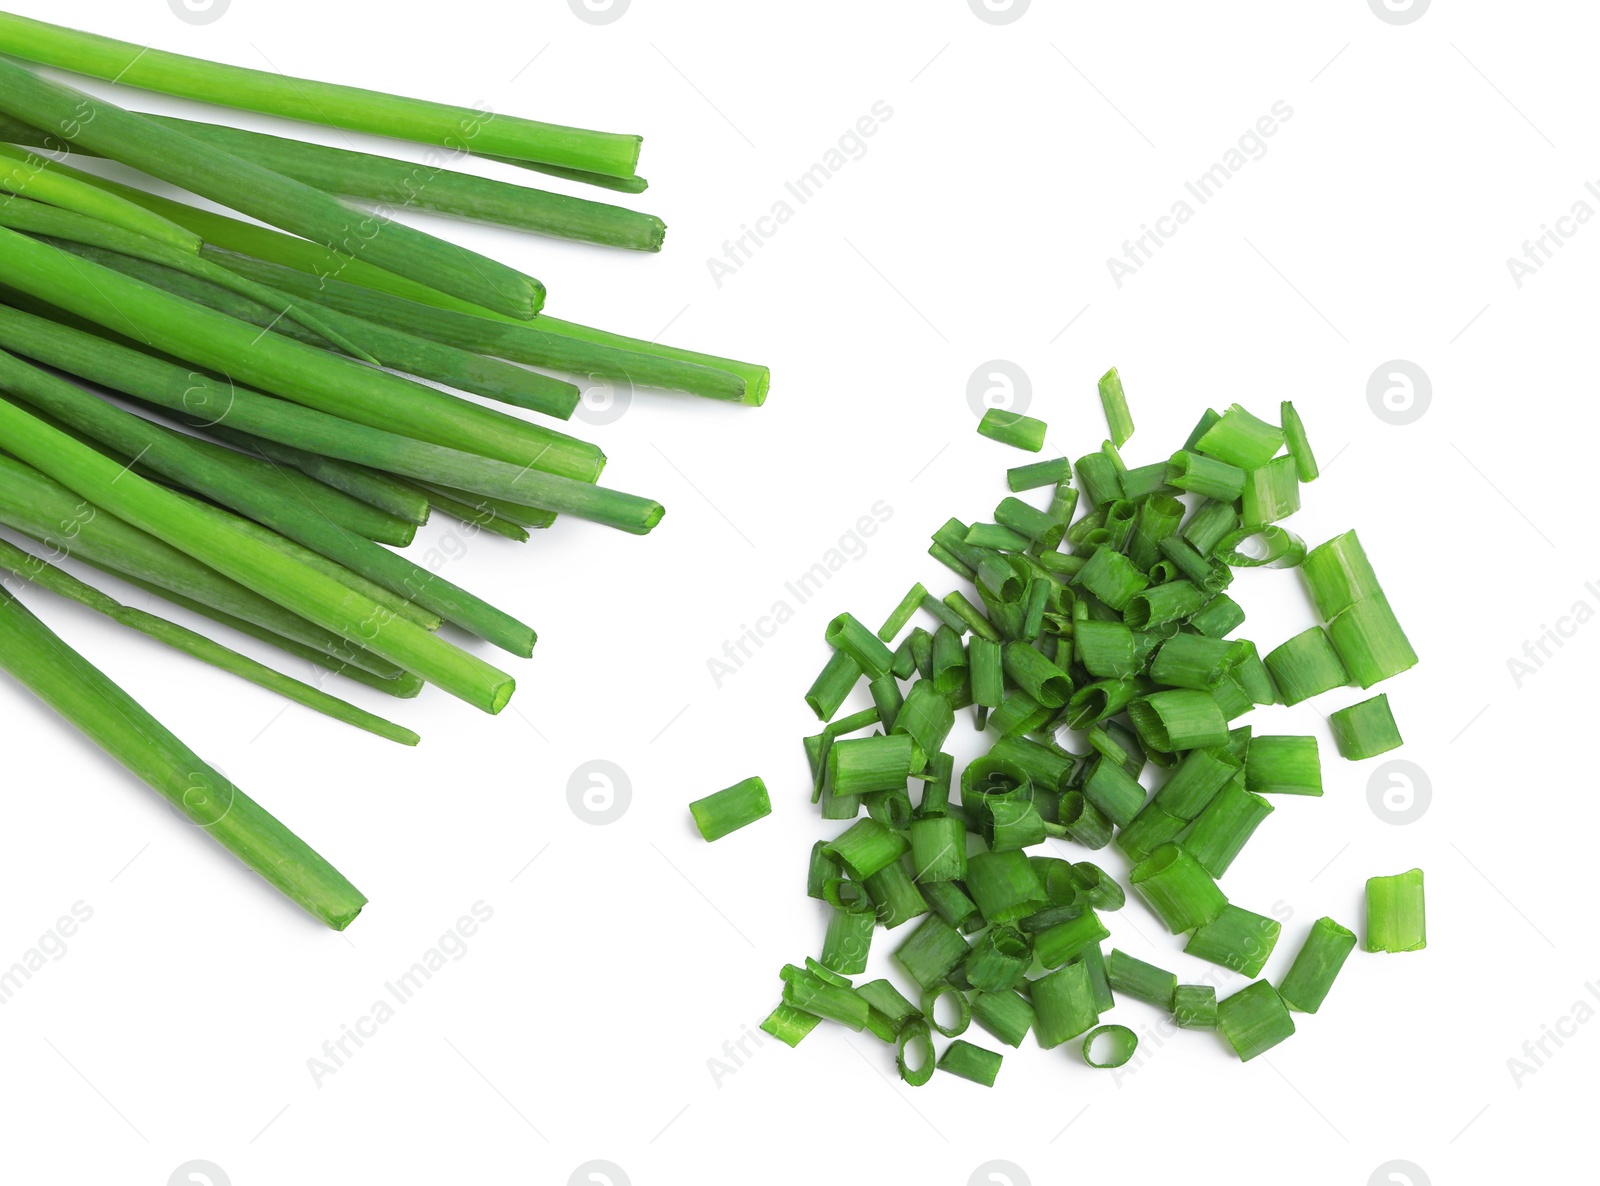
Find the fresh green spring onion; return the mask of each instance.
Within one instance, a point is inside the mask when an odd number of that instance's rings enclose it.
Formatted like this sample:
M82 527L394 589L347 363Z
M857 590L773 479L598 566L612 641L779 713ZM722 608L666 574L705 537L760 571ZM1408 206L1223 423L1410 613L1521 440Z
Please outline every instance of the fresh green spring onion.
M1015 991L1004 990L995 992L978 992L972 995L971 1006L973 1019L984 1029L1003 1043L1018 1049L1035 1022L1035 1016L1031 1004Z
M1114 446L1119 450L1134 433L1134 425L1118 371L1114 366L1098 380L1098 390Z
M998 1074L1003 1058L1000 1054L961 1040L956 1040L951 1043L940 1056L937 1064L939 1069L987 1087L992 1087Z
M1293 705L1317 695L1349 683L1350 677L1327 631L1319 626L1313 626L1288 640L1264 656L1264 662L1286 705Z
M0 587L0 667L259 874L282 893L335 930L344 930L368 900L320 855L194 753L126 693L40 622L8 591Z
M990 408L981 418L978 428L980 434L1005 444L1032 452L1041 451L1048 426L1042 421L998 408Z
M1286 454L1247 472L1242 497L1242 519L1245 524L1256 526L1272 523L1295 513L1300 507L1299 481L1294 459Z
M1319 476L1319 470L1301 418L1291 401L1282 401L1280 405L1280 419L1290 456L1294 459L1299 481L1304 484L1313 481Z
M1294 567L1300 564L1306 552L1305 544L1297 535L1273 524L1261 524L1230 532L1217 541L1212 554L1219 561L1231 567L1258 567L1281 568ZM1243 550L1247 544L1251 547L1249 551Z
M1246 788L1251 792L1262 794L1287 794L1319 796L1323 793L1322 777L1317 740L1314 736L1283 736L1263 735L1250 739L1244 772Z
M1418 659L1386 598L1381 594L1355 603L1328 622L1328 634L1334 648L1356 685L1364 689L1414 666Z
M1225 504L1239 498L1246 484L1246 471L1213 458L1187 451L1180 451L1173 454L1169 460L1165 479L1168 484L1186 491L1213 499Z
M344 129L584 171L624 179L634 175L641 141L638 136L595 132L522 119L476 108L458 107L196 59L9 14L0 14L0 51L24 59L155 92Z
M754 776L691 803L690 809L701 836L708 841L714 841L771 813L771 804L763 779Z
M1106 969L1112 988L1117 992L1168 1010L1172 1008L1177 979L1174 974L1132 957L1114 948L1106 960Z
M1218 1027L1242 1061L1247 1061L1265 1052L1295 1033L1294 1023L1288 1009L1270 984L1264 980L1257 980L1243 989L1220 1001L1218 1005Z
M760 1026L761 1030L792 1048L796 1047L822 1020L819 1016L784 1004L778 1004Z
M45 203L64 212L70 211L156 241L191 257L197 257L201 244L201 238L193 232L120 196L83 181L68 171L49 167L49 161L31 152L24 152L5 144L0 144L0 190L16 196L5 200L3 204L8 211L21 206Z
M303 683L173 622L120 603L42 559L0 539L0 568L89 608L113 620L213 666L236 675L330 717L402 744L415 745L419 740L417 733L363 710L310 685Z
M1206 692L1183 688L1155 693L1129 702L1128 712L1142 740L1156 750L1168 752L1215 746L1226 741L1228 732L1226 720L1215 698Z
M1099 1069L1109 1069L1123 1066L1133 1057L1138 1045L1137 1035L1128 1027L1117 1024L1097 1026L1085 1036L1082 1045L1083 1059L1089 1066ZM1097 1055L1094 1051L1096 1044L1103 1041L1109 1048L1105 1054Z
M1426 948L1426 936L1423 873L1419 867L1397 875L1373 877L1366 882L1367 922L1365 950L1371 952L1408 952Z
M1276 920L1235 906L1229 903L1215 919L1197 928L1191 935L1184 949L1187 953L1220 965L1252 978L1257 977L1269 958L1281 931L1281 924Z
M1325 999L1349 954L1357 942L1355 934L1328 916L1314 921L1305 941L1278 987L1278 995L1292 1010L1315 1014Z
M1007 487L1014 493L1020 492L1048 485L1056 485L1071 481L1071 463L1067 458L1061 457L1007 469Z
M1399 747L1402 740L1391 712L1386 694L1379 695L1330 714L1329 720L1340 754L1350 760L1366 759Z
M1214 921L1228 905L1226 897L1217 886L1211 874L1182 847L1174 843L1167 843L1137 864L1130 873L1130 883L1173 934L1180 934Z
M1219 1016L1218 1004L1215 987L1208 985L1177 985L1174 991L1171 1011L1174 1022L1180 1027L1198 1029L1217 1029Z
M1036 1019L1034 1031L1041 1048L1051 1049L1091 1029L1098 1021L1089 969L1084 963L1069 963L1032 982L1030 996Z
M1268 801L1246 788L1242 779L1235 779L1224 786L1195 820L1192 828L1184 840L1184 849L1213 877L1220 879L1259 825L1275 809Z
M1282 430L1255 417L1236 402L1197 439L1195 447L1198 452L1248 471L1261 467L1274 457L1285 441Z

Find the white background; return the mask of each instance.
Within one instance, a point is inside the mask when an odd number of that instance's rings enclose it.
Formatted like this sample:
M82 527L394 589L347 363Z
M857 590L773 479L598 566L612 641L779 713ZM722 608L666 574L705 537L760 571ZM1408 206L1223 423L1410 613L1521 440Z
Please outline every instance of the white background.
M1157 1180L1364 1183L1389 1160L1414 1163L1413 1183L1564 1180L1588 1122L1600 1027L1582 1024L1519 1086L1506 1064L1600 979L1594 932L1592 739L1597 628L1584 626L1519 689L1506 662L1580 600L1600 608L1592 527L1594 267L1600 228L1586 226L1519 289L1505 263L1600 178L1592 143L1592 7L1438 2L1412 25L1388 24L1365 4L1035 4L1012 24L986 24L961 0L890 4L635 3L616 23L595 27L555 0L437 5L240 0L210 25L181 22L162 0L16 2L13 10L205 57L645 135L643 207L670 224L665 253L644 257L419 219L543 278L553 314L771 364L774 393L761 410L642 392L616 423L581 428L609 451L608 483L660 497L669 515L646 540L566 520L525 546L480 536L446 571L540 629L511 708L493 720L435 693L398 705L352 685L347 694L424 732L411 752L322 719L35 593L27 603L349 875L372 903L344 936L303 917L12 685L0 686L8 765L0 818L0 965L18 958L77 900L94 916L0 1011L0 1097L7 1179L160 1184L192 1158L215 1163L233 1183L468 1180L564 1183L583 1162L605 1160L633 1184L858 1181L965 1183L985 1161L1012 1162L1011 1181ZM924 547L945 517L986 518L1019 454L975 435L967 378L990 358L1023 367L1054 449L1077 457L1105 435L1092 381L1118 364L1140 429L1124 452L1136 464L1170 453L1205 405L1298 403L1326 468L1292 525L1312 542L1356 526L1424 662L1387 690L1434 798L1417 823L1387 824L1367 804L1372 763L1343 763L1313 706L1258 712L1257 730L1318 733L1326 756L1325 798L1282 801L1223 883L1236 902L1290 918L1266 975L1276 980L1320 914L1358 926L1366 876L1426 869L1430 946L1418 955L1353 955L1323 1011L1268 1056L1242 1066L1213 1034L1181 1032L1121 1079L1083 1067L1072 1048L1010 1050L992 1092L942 1074L914 1092L897 1083L887 1048L829 1026L792 1051L768 1041L719 1080L708 1067L777 1000L779 966L817 951L824 915L803 893L804 858L818 835L799 739L817 726L800 697L825 658L824 622L847 607L876 625L914 579L953 588ZM720 287L706 264L881 99L893 109L865 150ZM1294 114L1225 188L1119 288L1105 264L1282 99ZM478 901L494 916L424 989L320 1087L306 1065ZM773 816L710 847L691 833L686 802L758 771L774 792ZM1295 574L1259 571L1235 582L1264 650L1313 621ZM1368 407L1368 376L1398 357L1431 377L1432 403L1413 424L1387 424ZM1210 973L1136 901L1110 920L1115 944L1194 978ZM569 807L569 777L592 758L622 767L632 802L602 827ZM806 605L784 590L881 501L893 515ZM715 685L707 661L782 599L795 614L736 674ZM1111 1016L1144 1031L1159 1015L1132 1001ZM135 108L179 111L186 106L124 91ZM451 529L424 528L419 554Z

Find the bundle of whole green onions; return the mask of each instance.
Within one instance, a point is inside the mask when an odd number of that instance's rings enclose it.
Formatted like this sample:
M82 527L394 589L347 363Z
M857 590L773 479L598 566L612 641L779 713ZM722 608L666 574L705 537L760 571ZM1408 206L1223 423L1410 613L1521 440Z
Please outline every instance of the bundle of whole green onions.
M622 207L446 169L446 158L482 157L626 193L640 193L639 139L205 62L0 12L0 469L0 524L48 549L43 556L0 539L0 569L298 702L391 740L415 745L418 735L173 622L124 605L56 566L63 558L87 564L226 626L395 697L413 696L428 682L492 714L509 702L513 678L434 632L447 621L521 658L532 654L532 628L400 553L434 510L520 542L561 514L640 535L663 517L660 503L597 484L606 458L597 446L509 408L565 421L579 405L578 376L759 406L769 388L766 368L614 334L544 314L545 285L513 268L388 217L408 207L635 251L661 249L662 220ZM186 811L201 762L7 594L0 610L0 665ZM226 797L225 820L208 829L287 894L335 927L359 911L359 894L269 816L208 770L201 814ZM138 114L34 72L19 59L174 96L435 146L430 163L420 164L196 121ZM96 161L112 161L257 221L247 221L95 175Z
M782 1001L761 1028L793 1047L824 1019L869 1032L894 1048L902 1079L919 1086L938 1068L990 1086L1002 1062L1000 1053L956 1040L935 1060L932 1032L956 1039L974 1020L1002 1044L1018 1047L1030 1030L1045 1049L1079 1038L1088 1065L1117 1068L1135 1056L1139 1036L1127 1026L1098 1024L1120 994L1153 1004L1179 1027L1219 1029L1241 1059L1253 1058L1295 1032L1291 1011L1316 1013L1357 938L1331 917L1317 920L1292 966L1276 985L1259 978L1279 937L1280 921L1233 903L1218 884L1280 795L1321 796L1322 778L1315 736L1258 736L1238 719L1259 704L1292 703L1350 683L1365 689L1417 662L1353 531L1311 549L1281 525L1318 469L1294 406L1282 404L1281 425L1263 422L1238 405L1204 415L1179 452L1148 465L1127 467L1119 451L1134 429L1116 370L1099 384L1113 440L1074 463L1063 457L1015 467L991 522L948 521L933 534L932 555L976 590L935 597L918 582L875 632L846 612L827 626L832 656L805 698L826 727L804 742L822 818L853 823L812 847L806 891L828 907L819 954L782 970ZM1126 891L1103 867L1042 847L1049 841L1120 850L1132 866L1127 881L1190 954L1253 980L1219 1002L1215 983L1180 984L1175 974L1103 945ZM1265 654L1235 634L1246 614L1228 592L1238 567L1299 567L1323 622ZM1421 873L1369 881L1367 950L1411 951L1424 945ZM1361 759L1401 744L1385 696L1334 713L1334 731L1344 756ZM731 788L695 807L708 840L762 816L765 797ZM859 983L878 931L914 923L892 956L914 986L908 994L885 978ZM991 410L979 428L985 436L1039 452L1046 426L1033 418ZM968 707L988 749L959 772L946 747L958 710ZM864 680L872 706L837 715ZM1051 489L1044 508L1014 496L1037 487ZM1139 780L1159 771L1153 795ZM910 626L919 609L933 628Z

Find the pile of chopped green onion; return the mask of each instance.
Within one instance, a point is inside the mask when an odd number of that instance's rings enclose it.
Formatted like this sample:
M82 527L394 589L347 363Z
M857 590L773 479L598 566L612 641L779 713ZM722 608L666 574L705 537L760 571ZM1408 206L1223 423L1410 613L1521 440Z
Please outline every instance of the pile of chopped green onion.
M1001 1046L1019 1047L1029 1031L1045 1049L1076 1041L1089 1067L1120 1067L1136 1055L1134 1029L1101 1021L1122 996L1151 1004L1184 1028L1218 1030L1241 1060L1253 1059L1295 1032L1293 1014L1318 1012L1357 937L1333 918L1320 918L1278 983L1260 978L1280 935L1280 922L1231 901L1221 882L1280 795L1321 796L1324 784L1316 737L1257 735L1239 720L1259 704L1290 704L1352 684L1366 689L1417 662L1354 532L1310 548L1283 525L1318 469L1300 419L1287 401L1275 425L1234 404L1221 414L1207 410L1179 451L1146 465L1128 466L1120 453L1134 429L1117 371L1099 382L1112 437L1097 453L1015 466L991 522L946 521L934 534L930 553L970 587L938 597L918 582L875 632L846 612L827 626L831 657L805 697L825 728L804 741L821 818L848 825L811 849L806 892L827 905L826 929L817 955L782 969L782 1000L761 1028L793 1047L825 1019L871 1034L892 1048L903 1080L920 1086L939 1069L992 1086L1003 1055L960 1038L974 1021ZM1132 867L1126 881L1190 954L1251 979L1228 997L1104 944L1127 892L1099 863L1060 856L1046 841L1120 850ZM1266 652L1235 634L1246 614L1229 592L1239 567L1299 567L1321 622ZM1414 951L1425 945L1421 872L1368 882L1367 951ZM1384 694L1332 714L1342 755L1365 759L1401 743ZM979 433L1038 453L1046 436L1042 421L991 410ZM958 772L947 746L957 712L967 708L989 748ZM904 927L891 952L906 985L864 976L878 930ZM872 707L837 715L864 680ZM1015 496L1035 488L1049 490L1043 507ZM933 1034L956 1040L936 1055ZM1139 780L1156 773L1153 794Z
M642 536L664 515L658 501L598 485L605 453L549 422L570 419L581 399L573 378L679 391L754 407L766 399L767 368L624 336L545 314L546 286L518 270L386 216L407 207L611 247L659 251L665 224L638 210L447 169L197 121L139 114L38 73L26 61L168 95L432 146L622 193L640 193L639 139L203 61L0 12L0 525L43 552L0 538L0 665L309 912L342 929L366 900L321 858L192 753L27 610L10 591L28 584L63 596L194 657L388 740L416 745L417 734L160 616L126 606L58 565L84 563L221 625L396 698L414 697L427 682L491 714L506 707L513 677L435 632L445 621L520 658L532 654L534 629L400 552L434 511L518 542L564 515ZM98 176L98 162L113 162L254 222Z

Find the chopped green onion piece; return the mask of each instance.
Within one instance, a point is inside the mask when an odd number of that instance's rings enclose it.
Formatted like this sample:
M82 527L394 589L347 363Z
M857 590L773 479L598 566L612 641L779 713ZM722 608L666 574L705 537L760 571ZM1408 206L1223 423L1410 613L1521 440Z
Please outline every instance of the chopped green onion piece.
M1319 694L1350 683L1350 676L1327 631L1320 626L1313 626L1283 643L1264 656L1264 662L1286 705L1293 705Z
M1151 802L1163 812L1183 820L1194 820L1241 769L1240 760L1223 747L1191 750L1158 790Z
M1242 495L1242 520L1247 525L1267 524L1288 517L1300 509L1299 483L1294 458L1285 455L1247 472Z
M1215 698L1208 692L1185 689L1177 689L1152 694L1130 702L1128 706L1129 716L1143 741L1154 749L1167 752L1210 747L1225 743L1228 735L1227 722Z
M836 794L843 796L863 795L886 790L904 790L906 781L918 767L918 746L908 734L894 734L844 740L835 743L828 755L828 778Z
M1184 619L1197 612L1206 601L1206 594L1190 580L1179 579L1153 585L1127 600L1123 616L1124 622L1132 629L1142 631L1154 629Z
M1239 498L1246 485L1247 475L1243 469L1219 460L1188 451L1180 451L1173 454L1167 463L1166 482L1171 486L1227 504Z
M925 603L926 608L940 618L941 622L959 634L969 628L975 635L999 642L1002 636L985 616L959 591L953 591L944 597L940 603L945 612L941 614L933 608L933 602Z
M1294 1022L1288 1009L1270 984L1264 980L1258 980L1218 1004L1218 1025L1241 1061L1248 1061L1277 1045L1295 1032Z
M1319 470L1301 418L1291 401L1282 401L1280 405L1280 418L1290 456L1294 459L1300 483L1308 483L1319 477Z
M1082 1047L1084 1060L1089 1066L1099 1069L1109 1069L1123 1066L1133 1057L1138 1045L1138 1038L1132 1030L1120 1024L1110 1024L1096 1027L1085 1036ZM1103 1041L1109 1048L1105 1054L1097 1057L1094 1052L1096 1041Z
M1071 523L1079 498L1079 491L1064 479L1055 489L1047 513L1062 523Z
M1369 878L1366 884L1367 918L1366 951L1398 953L1420 950L1426 947L1426 939L1423 872L1419 867L1401 874Z
M1165 1009L1171 1009L1177 984L1176 976L1172 973L1128 955L1114 948L1106 960L1106 969L1112 988L1117 992Z
M1356 684L1363 689L1415 666L1418 659L1385 596L1379 594L1356 603L1333 618L1328 625L1328 632L1334 648Z
M1213 921L1227 906L1227 899L1208 872L1182 847L1173 842L1162 846L1134 867L1130 875L1130 883L1173 934L1180 934Z
M1025 642L1018 641L1007 644L1004 650L1004 671L1019 687L1039 705L1045 708L1058 708L1066 704L1072 693L1072 684L1069 676L1032 646Z
M848 612L835 617L828 625L825 637L829 645L850 655L869 679L875 679L888 673L892 663L892 654L882 640Z
M1121 475L1120 482L1124 497L1130 501L1142 502L1155 495L1169 495L1175 489L1166 482L1167 463L1163 461L1129 469Z
M1018 1048L1036 1020L1031 1004L1017 992L1008 989L994 992L976 992L970 1001L973 1018L983 1028L1006 1045Z
M1053 518L1048 513L1009 495L997 505L994 513L997 524L1007 528L1046 549L1053 549L1059 544L1066 531L1066 525Z
M985 923L976 905L957 882L942 881L926 883L921 886L921 892L937 916L947 924L965 934L970 934L980 929Z
M1286 736L1264 735L1251 738L1245 764L1245 786L1249 791L1261 794L1288 794L1320 796L1323 790L1317 739L1313 736Z
M823 1020L818 1016L785 1004L779 1004L760 1025L760 1029L793 1049Z
M1274 457L1284 442L1282 429L1258 419L1235 402L1198 440L1195 447L1200 452L1245 470L1258 469Z
M1122 496L1121 474L1113 460L1105 453L1093 453L1080 458L1074 463L1077 483L1089 505L1096 508L1106 506Z
M1132 599L1149 585L1148 578L1124 555L1108 548L1101 548L1094 553L1074 579L1113 610L1123 611Z
M941 543L936 542L931 544L928 550L928 554L965 580L972 581L975 577L975 571L961 560Z
M1221 418L1212 408L1207 408L1202 414L1186 440L1184 447L1186 450L1193 451L1201 438Z
M1098 388L1103 409L1110 429L1112 442L1118 449L1133 435L1134 426L1118 371L1114 366L1099 379Z
M939 1069L987 1087L992 1087L1003 1060L1002 1055L962 1040L956 1040L949 1045L940 1057L937 1065Z
M954 724L954 711L948 698L938 687L936 680L919 679L912 687L893 721L884 720L892 734L905 734L911 737L924 757L940 751Z
M1073 632L1073 644L1078 660L1090 674L1098 677L1117 678L1129 677L1137 673L1140 667L1135 659L1133 634L1123 622L1085 620L1075 624Z
M837 974L853 975L865 972L871 941L877 924L873 913L834 909L830 916L819 960L823 967Z
M957 930L937 915L930 915L923 920L894 953L895 959L912 979L924 990L940 984L967 959L971 950L967 942Z
M875 907L863 884L844 876L842 868L839 874L826 878L821 885L821 898L837 910L874 915Z
M897 1031L907 1022L922 1016L916 1006L902 994L887 980L879 979L858 985L855 990L874 1010L884 1016Z
M875 906L877 924L891 930L912 919L927 914L931 909L907 871L902 861L894 861L865 880L865 889Z
M1198 1029L1217 1029L1219 1013L1215 987L1209 985L1178 985L1174 992L1171 1010L1174 1022L1180 1027Z
M964 880L967 874L966 829L964 823L956 817L941 815L926 815L912 821L909 831L914 877L918 883Z
M793 968L786 970L783 1003L787 1005L845 1025L858 1032L867 1026L871 1007L850 988L832 983L813 972Z
M920 1012L931 1027L945 1037L957 1037L966 1031L970 1024L971 1016L970 1006L962 992L950 984L944 983L925 989L921 997ZM940 1000L949 998L955 1002L957 1014L953 1024L946 1026L939 1021L936 1013Z
M1089 966L1081 962L1068 964L1031 983L1031 999L1036 1018L1035 1033L1041 1047L1051 1049L1092 1028L1098 1020Z
M1078 892L1089 905L1095 908L1115 911L1121 909L1126 900L1126 894L1118 882L1098 866L1090 862L1076 862L1071 865L1071 879Z
M1045 422L998 408L991 408L984 413L977 430L981 435L1011 446L1033 452L1039 452L1043 446L1047 429Z
M1112 822L1079 791L1071 791L1062 796L1059 808L1061 824L1075 841L1090 849L1104 848L1112 839Z
M989 718L988 728L1005 737L1029 733L1043 726L1054 713L1051 709L1043 707L1024 692L1014 690L1006 696L1001 705Z
M912 1086L922 1086L930 1080L935 1070L935 1058L934 1047L929 1027L926 1021L921 1019L911 1019L902 1025L896 1038L896 1065L902 1080ZM913 1057L913 1049L921 1057Z
M691 803L690 809L698 829L705 840L714 841L771 813L772 808L767 790L761 778L754 776Z
M1144 806L1129 824L1121 828L1116 838L1117 846L1133 861L1142 860L1162 845L1177 839L1189 822L1167 812L1152 802Z
M988 708L1000 708L1004 698L1003 650L1000 643L984 638L975 636L968 643L968 660L973 699L976 704Z
M1071 464L1068 458L1062 457L1009 468L1007 472L1008 487L1013 493L1045 486L1069 482L1071 478Z
M1029 966L1033 953L1024 935L1014 927L997 925L989 928L976 942L964 965L965 979L971 987L982 991L997 992L1012 987ZM941 1030L947 1037L959 1034Z
M1147 572L1160 558L1159 542L1176 532L1184 513L1183 504L1173 497L1163 494L1155 494L1139 506L1127 552L1135 567Z
M1195 930L1184 948L1185 952L1253 978L1259 975L1274 947L1281 931L1281 925L1278 921L1235 906L1229 903L1216 918Z
M980 523L972 524L966 535L965 542L975 548L1022 552L1030 546L1029 537L999 523ZM1008 568L1002 558L985 558L999 563Z
M1359 760L1372 757L1399 747L1402 740L1388 704L1387 694L1380 694L1367 700L1329 714L1329 720L1340 754L1350 760Z
M928 595L924 586L919 582L911 587L877 633L877 637L886 644L892 641L909 620Z
M853 873L856 879L864 881L909 851L909 843L903 836L871 818L861 818L827 844L826 852ZM844 741L835 746L834 753L857 742ZM880 738L869 738L864 741L876 741Z
M1199 505L1182 528L1180 533L1202 557L1210 557L1219 541L1239 526L1239 517L1231 501L1206 500Z
M959 690L967 680L967 658L959 634L948 627L941 625L934 634L932 657L933 677L931 683L937 694L949 696Z
M986 852L969 856L966 890L972 896L984 918L994 925L1010 924L1048 905L1048 896L1035 870L1024 853L1015 850L1003 852Z
M1096 946L1111 934L1092 909L1086 909L1075 918L1060 922L1036 935L1034 941L1034 954L1045 968L1059 967L1070 962L1088 947Z
M1196 634L1180 633L1163 643L1151 662L1149 675L1154 681L1169 687L1208 691L1217 687L1244 658L1243 644Z
M869 681L868 689L879 718L887 728L892 730L904 701L897 679L891 672Z
M1185 850L1212 876L1218 878L1222 876L1258 826L1275 809L1269 802L1246 788L1242 780L1234 779L1222 788L1197 818L1183 842Z
M1295 567L1301 563L1306 553L1305 545L1299 536L1282 528L1260 520L1255 520L1259 525L1230 532L1217 542L1213 554L1215 559L1231 567L1258 567L1281 568Z
M1349 531L1332 538L1308 552L1301 565L1301 573L1319 615L1325 621L1330 621L1358 602L1383 595L1382 590L1356 533Z
M1328 916L1314 921L1306 939L1277 989L1280 997L1292 1010L1315 1014L1325 999L1345 961L1357 942L1355 934Z
M1083 796L1117 827L1126 827L1135 817L1144 803L1145 796L1144 787L1121 766L1098 755L1093 760L1081 789Z

